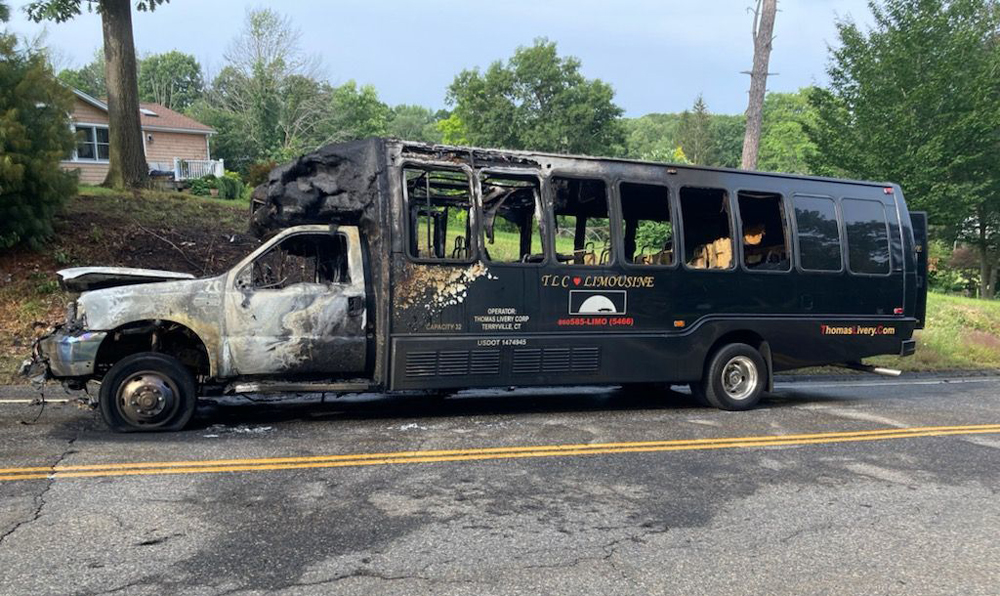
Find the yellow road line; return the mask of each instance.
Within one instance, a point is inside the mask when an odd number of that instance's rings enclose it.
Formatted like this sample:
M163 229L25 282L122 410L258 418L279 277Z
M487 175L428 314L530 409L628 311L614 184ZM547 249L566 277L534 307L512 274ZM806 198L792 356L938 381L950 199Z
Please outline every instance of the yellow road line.
M68 466L10 468L0 469L0 481L58 478L68 478L262 471L421 463L611 454L807 445L975 434L1000 434L1000 424L980 425L924 427L843 432L662 441L486 448L476 449L424 451L279 458L214 460L167 462L146 462Z
M359 460L491 454L500 455L512 452L570 452L580 450L684 446L724 443L738 443L740 447L747 443L795 440L821 439L920 433L942 431L1000 431L1000 424L916 427L804 434L751 436L631 442L475 448L452 450L434 450L332 455L244 459L201 460L145 462L9 468L0 468L0 474L39 472L64 472L73 471L187 467L198 468L209 466L275 464L294 464L298 463Z

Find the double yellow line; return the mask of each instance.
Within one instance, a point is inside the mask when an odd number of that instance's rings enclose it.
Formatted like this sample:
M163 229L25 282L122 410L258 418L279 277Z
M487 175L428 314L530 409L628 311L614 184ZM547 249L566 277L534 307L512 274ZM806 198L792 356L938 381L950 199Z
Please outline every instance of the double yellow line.
M631 453L790 446L979 434L1000 434L1000 424L921 427L789 435L774 435L682 440L481 448L270 458L121 463L0 468L0 481L65 478L244 472L445 462Z

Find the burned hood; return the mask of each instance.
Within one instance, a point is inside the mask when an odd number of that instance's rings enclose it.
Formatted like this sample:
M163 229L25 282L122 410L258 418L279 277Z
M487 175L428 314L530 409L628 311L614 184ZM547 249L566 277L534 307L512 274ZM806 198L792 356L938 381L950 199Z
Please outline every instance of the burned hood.
M57 271L61 286L68 291L81 292L128 285L142 284L158 282L194 279L192 274L150 269L107 267L78 267Z

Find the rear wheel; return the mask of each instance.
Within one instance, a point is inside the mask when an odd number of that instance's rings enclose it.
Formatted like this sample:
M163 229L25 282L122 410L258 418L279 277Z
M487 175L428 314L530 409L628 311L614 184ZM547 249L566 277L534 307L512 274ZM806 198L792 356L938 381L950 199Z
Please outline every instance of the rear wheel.
M197 397L195 381L190 371L176 359L165 354L146 352L126 357L114 365L102 381L99 400L102 417L111 429L117 432L169 431L182 430L194 413Z
M753 408L759 401L767 380L767 369L763 358L755 348L740 342L724 346L714 353L706 367L704 379L699 385L697 396L703 395L708 404L724 410L747 410Z

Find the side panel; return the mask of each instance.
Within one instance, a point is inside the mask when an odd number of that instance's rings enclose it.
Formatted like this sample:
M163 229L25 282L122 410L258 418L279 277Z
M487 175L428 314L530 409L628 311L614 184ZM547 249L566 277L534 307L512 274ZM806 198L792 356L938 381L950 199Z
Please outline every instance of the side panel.
M770 343L776 370L855 360L878 354L897 354L913 332L914 320L893 313L904 304L904 274L907 270L905 232L910 218L880 186L637 164L609 163L546 157L543 162L522 164L526 171L543 177L547 224L552 230L551 176L600 177L611 190L615 257L607 265L586 268L554 262L552 242L547 242L547 260L539 267L489 265L478 258L467 264L413 262L400 242L393 242L389 389L485 387L512 385L592 384L655 381L688 382L700 378L706 355L717 341L728 333L754 334ZM844 197L878 202L885 208L891 270L885 275L852 275L848 270L847 242L842 242L844 269L831 273L809 273L794 265L789 272L753 271L739 265L728 271L699 270L683 267L647 267L623 262L621 209L617 190L619 181L660 184L669 187L672 213L678 213L678 192L684 185L725 189L729 195L735 255L742 254L737 192L750 191L780 194L791 234L795 230L791 197L798 192L831 197L838 206ZM394 231L400 238L404 211L398 182L393 180ZM605 313L579 308L584 300L595 296L612 304ZM682 234L684 222L677 218L674 234ZM440 167L456 167L457 159Z

